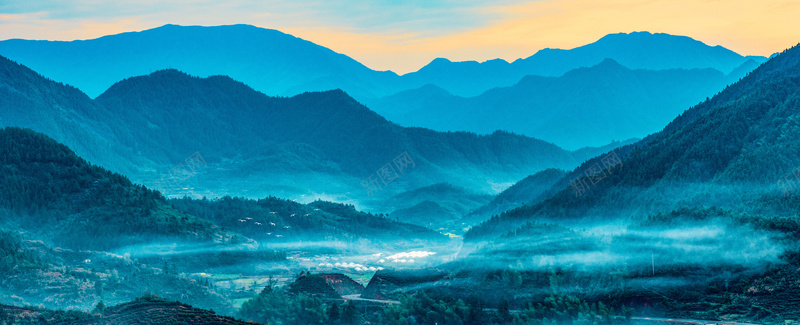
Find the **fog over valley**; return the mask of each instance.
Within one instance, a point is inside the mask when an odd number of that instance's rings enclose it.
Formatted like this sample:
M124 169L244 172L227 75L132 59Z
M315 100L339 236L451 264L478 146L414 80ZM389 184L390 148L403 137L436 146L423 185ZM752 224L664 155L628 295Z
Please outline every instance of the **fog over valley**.
M461 61L439 58L407 74L376 70L346 55L287 32L245 24L200 26L170 24L138 31L106 34L99 38L71 41L0 39L0 323L5 324L516 324L797 324L800 320L800 143L800 50L795 46L768 56L743 55L723 46L657 30L598 34L593 42L567 49L534 49L520 60ZM400 14L413 7L422 26L438 14L473 16L486 9L504 17L509 10L535 4L504 3L503 10L480 1L461 4L410 3L394 8L377 1L353 17L351 31L370 17L366 11L383 10ZM373 29L375 54L388 40L421 47L418 35L386 36L404 29L387 17ZM0 5L22 26L32 7L22 4ZM322 3L299 7L275 4L275 12L293 9L320 16ZM245 1L219 7L227 13L234 8L263 6ZM485 47L477 28L462 39ZM342 29L331 27L328 41L338 41ZM563 5L568 1L548 0L539 5ZM543 11L537 23L556 12ZM419 53L435 53L439 47L428 47ZM562 13L579 15L577 7Z

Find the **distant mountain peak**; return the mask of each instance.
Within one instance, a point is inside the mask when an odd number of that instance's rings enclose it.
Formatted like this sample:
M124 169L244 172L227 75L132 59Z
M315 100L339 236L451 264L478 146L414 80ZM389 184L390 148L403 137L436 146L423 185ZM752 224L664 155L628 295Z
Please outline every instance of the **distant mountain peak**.
M627 68L625 67L615 60L611 58L606 58L597 65L598 66L611 66L623 68Z
M669 39L667 38L690 40L700 42L686 36L676 35L665 33L654 33L647 31L634 31L632 32L623 32L607 34L599 39L598 42L606 40L631 40L654 39Z
M201 26L185 26L168 24L153 29L109 35L84 41L62 42L15 40L11 41L0 41L0 53L33 69L55 80L74 85L92 97L100 95L117 81L134 76L144 75L160 69L173 68L198 76L228 75L266 94L277 96L290 96L311 90L345 89L350 93L387 94L385 81L397 76L393 73L374 71L353 59L324 47L276 30L247 25Z
M482 63L486 64L509 64L509 62L503 59L498 58L494 58L496 59L487 60Z
M446 58L440 58L436 58L426 65L421 68L417 73L427 71L438 71L444 69L448 69L452 68L454 62Z
M153 77L173 77L177 76L184 77L195 77L197 76L192 76L187 73L181 71L173 68L169 68L165 69L161 69L153 72L146 76Z
M164 24L164 25L143 31L173 30L198 29L207 29L211 30L216 29L229 29L248 30L259 31L276 32L282 34L289 35L274 29L263 28L256 26L248 24L242 24L220 25L215 26L195 25Z

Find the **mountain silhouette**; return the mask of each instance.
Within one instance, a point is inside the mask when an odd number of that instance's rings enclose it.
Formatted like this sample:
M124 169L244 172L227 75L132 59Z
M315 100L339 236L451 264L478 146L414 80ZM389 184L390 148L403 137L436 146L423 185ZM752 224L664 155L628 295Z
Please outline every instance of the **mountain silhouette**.
M464 130L479 133L488 133L501 129L546 140L570 149L586 146L600 146L615 140L643 137L659 130L688 107L699 102L741 77L741 73L754 64L754 59L746 67L727 76L714 69L631 70L611 59L606 59L594 66L572 70L559 77L527 76L511 87L495 88L476 97L466 98L452 95L435 85L428 85L418 89L403 92L377 100L367 102L376 112L401 125L418 126L441 131Z
M59 41L35 41L15 39L0 42L0 54L27 66L51 78L77 87L92 97L96 97L117 81L134 76L145 75L158 70L175 69L199 76L227 75L269 95L291 96L308 91L342 89L359 100L387 96L404 90L415 89L428 84L434 84L457 96L476 96L492 88L514 85L525 75L559 76L576 68L593 66L610 57L628 68L653 70L672 69L713 68L727 74L750 59L763 63L764 57L745 57L719 46L711 47L688 37L642 32L607 35L596 42L570 50L544 49L529 57L509 63L499 59L479 63L474 61L452 62L446 59L437 59L415 72L400 76L392 72L375 71L344 55L302 39L277 31L246 25L216 26L212 27L165 25L154 29L111 35L89 40L65 42Z
M634 144L615 150L614 155L623 159L617 164L607 165L606 154L592 158L571 172L545 193L546 199L535 204L510 210L471 230L466 237L473 239L506 231L508 225L533 220L642 220L652 214L673 212L683 208L699 208L713 206L719 209L770 216L794 216L796 211L798 184L796 168L800 165L797 142L791 135L799 129L794 121L800 113L797 104L800 75L800 47L796 46L772 58L738 82L726 88L717 95L689 109L676 118L661 131L653 134Z
M283 197L316 191L342 191L358 198L369 195L360 182L375 176L377 171L404 153L414 162L414 172L403 176L381 196L391 197L393 193L421 187L445 180L459 186L473 188L478 192L489 193L493 191L490 180L499 183L509 182L549 167L570 168L597 154L597 150L571 152L544 141L505 132L495 132L484 136L463 132L442 133L420 128L405 128L387 121L340 90L307 93L287 98L268 96L226 76L194 77L176 70L165 70L120 81L93 100L73 88L50 81L23 66L4 59L1 66L6 75L4 91L11 95L7 99L23 93L27 102L5 101L0 119L4 126L34 127L75 148L77 153L100 165L129 175L134 181L152 186L193 153L199 153L208 164L220 167L208 168L192 178L193 186L206 188L204 195L245 195L253 197L284 193ZM26 107L40 107L43 119L26 119L20 110ZM243 180L235 189L224 185L233 180ZM36 89L53 89L51 94ZM167 188L157 188L176 195Z
M95 97L120 80L134 76L145 75L162 69L176 69L200 76L227 75L241 81L262 92L273 95L293 95L308 91L328 90L341 88L360 95L369 96L371 91L363 88L366 84L376 88L385 83L383 79L396 77L395 73L372 71L353 59L323 47L281 32L247 25L235 25L210 27L166 25L160 27L139 32L129 32L90 40L65 42L57 41L32 41L15 39L0 42L0 54L27 66L53 79L76 86L91 97Z
M720 46L710 46L687 37L645 32L610 34L593 43L572 49L543 49L531 56L510 63L499 59L479 63L474 61L454 62L439 57L417 71L400 76L390 71L375 71L340 53L281 32L247 25L216 26L212 27L166 25L154 29L111 35L85 41L33 41L16 39L0 41L0 54L27 66L49 78L75 86L94 98L122 79L173 69L201 77L225 75L269 96L292 96L304 93L340 89L392 121L404 126L424 127L442 131L466 131L484 134L505 130L550 141L569 149L605 145L611 141L643 136L657 130L685 108L715 94L719 89L741 78L767 58L745 57ZM616 61L616 70L632 69L637 76L620 80L622 72L598 69L609 64ZM633 125L625 118L633 110L644 112L642 121ZM586 115L576 121L571 117L542 117L553 114ZM537 84L536 80L561 84L560 88ZM617 80L598 80L606 71ZM560 124L566 118L569 124Z
M763 63L767 58L757 56L745 57L720 46L712 47L688 37L660 33L634 32L607 35L593 43L572 49L543 49L526 58L516 60L510 63L499 59L479 63L475 61L452 62L446 59L438 58L419 70L402 76L407 89L417 88L427 84L434 84L454 95L466 97L477 96L492 88L512 86L528 75L535 75L549 77L558 77L574 69L599 65L604 59L611 59L630 69L660 70L679 69L698 69L711 68L727 74L749 60L753 60L758 63Z

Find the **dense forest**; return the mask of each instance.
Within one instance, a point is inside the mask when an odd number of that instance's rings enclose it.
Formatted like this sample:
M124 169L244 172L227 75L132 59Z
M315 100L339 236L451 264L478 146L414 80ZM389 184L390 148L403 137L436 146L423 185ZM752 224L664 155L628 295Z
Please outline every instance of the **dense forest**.
M383 215L377 215L356 210L352 205L333 203L319 200L304 205L291 200L269 197L256 200L227 196L219 199L205 199L197 200L187 197L169 200L170 204L177 210L212 221L225 228L255 239L266 242L338 241L353 243L363 238L373 240L378 246L380 242L389 243L402 238L417 238L445 242L445 237L438 233L423 227L398 222Z
M789 136L795 129L796 108L800 97L797 81L800 74L800 48L795 47L777 56L716 96L686 111L662 131L652 135L635 144L618 149L613 154L623 158L620 164L606 168L601 156L587 161L566 176L549 190L547 200L504 212L471 231L467 236L474 238L495 234L491 229L504 230L504 222L537 219L580 219L603 220L618 218L640 219L648 214L675 209L681 206L715 206L750 213L785 216L796 216L798 203L796 195L784 195L792 191L791 182L782 188L780 180L800 165L800 146Z
M216 237L232 243L243 240L240 236L226 233L209 222L174 210L159 193L142 186L131 183L125 176L107 171L80 158L65 146L42 134L28 130L8 127L0 130L0 185L4 190L0 192L0 206L6 216L5 221L53 239L54 243L72 248L106 249L153 240L160 237L177 235L188 240L209 241Z

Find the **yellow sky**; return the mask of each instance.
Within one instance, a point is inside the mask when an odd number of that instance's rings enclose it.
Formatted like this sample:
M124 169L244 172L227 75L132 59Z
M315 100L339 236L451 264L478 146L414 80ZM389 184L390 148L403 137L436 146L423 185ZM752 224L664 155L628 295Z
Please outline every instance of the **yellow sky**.
M394 71L414 71L434 57L446 57L452 60L475 60L482 61L499 57L511 61L529 56L543 48L572 48L593 42L607 34L622 32L647 31L689 36L710 45L720 45L744 55L768 55L800 43L800 1L696 0L687 1L595 0L564 0L535 2L519 5L491 8L506 17L489 25L443 36L423 38L415 38L411 35L386 38L377 34L356 34L345 31L293 28L294 34L358 58L368 66L379 69L397 67Z
M65 13L57 15L43 8L12 13L0 13L0 39L17 38L67 40L92 38L127 31L148 29L168 23L187 25L213 25L243 23L280 30L343 53L376 70L392 70L399 73L414 71L438 56L456 60L484 60L499 58L510 60L529 56L543 48L571 48L592 42L609 33L647 31L689 36L710 45L721 45L744 55L768 55L800 43L800 0L769 0L763 1L729 0L544 0L500 5L477 5L457 11L438 10L415 19L415 13L409 11L402 18L382 26L381 21L393 17L383 12L371 21L362 12L358 23L351 23L347 13L327 14L322 9L306 14L300 11L315 7L309 5L271 11L258 7L239 5L213 8L214 15L209 15L210 7L194 6L195 10L177 12L162 6L163 12L158 11L159 2L153 2L151 10L126 10L109 17L92 15L90 11L81 15ZM474 19L475 23L465 23L465 19ZM446 15L463 15L462 19Z

